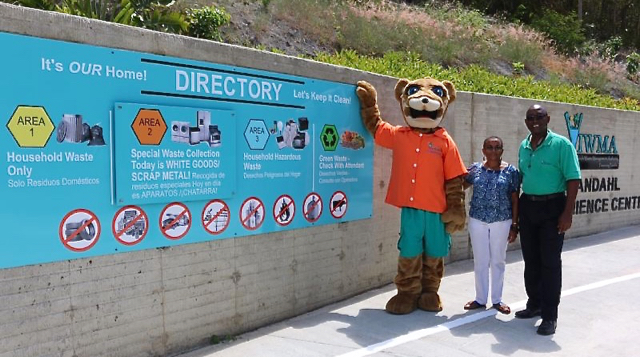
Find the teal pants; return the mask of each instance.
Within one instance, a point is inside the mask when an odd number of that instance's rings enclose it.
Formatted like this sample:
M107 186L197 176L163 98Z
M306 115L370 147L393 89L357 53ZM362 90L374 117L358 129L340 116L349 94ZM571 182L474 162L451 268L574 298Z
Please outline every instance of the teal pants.
M398 248L400 252L400 256L404 258L412 258L420 255L424 253L430 257L444 257L448 255L451 244L451 240L450 235L446 232L444 223L442 221L441 214L413 208L403 207L401 210L401 217L400 238L398 242Z

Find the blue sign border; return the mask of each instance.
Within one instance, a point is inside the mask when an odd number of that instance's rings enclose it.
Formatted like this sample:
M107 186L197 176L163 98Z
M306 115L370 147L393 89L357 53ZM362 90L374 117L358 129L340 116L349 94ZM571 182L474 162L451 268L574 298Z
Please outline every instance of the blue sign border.
M4 268L266 233L370 218L372 214L373 140L361 123L354 85L218 64L10 34L0 32L0 47L15 55L0 58L5 73L0 112L6 123L0 142L4 157L1 190L4 201L2 217L5 240L0 257L0 268ZM147 199L134 198L134 194L143 192L140 186L133 186L132 177L152 177L141 172L155 172L159 182L188 185L218 180L218 194L189 189L176 196ZM349 209L341 219L334 218L327 210L310 221L302 215L304 198L314 191L326 202L338 190L349 196ZM155 108L161 111L168 131L153 145L144 144L135 134L135 111L141 108ZM167 239L161 232L162 209L173 202L184 204L191 213L188 233L176 240ZM204 229L206 204L219 198L229 207L223 231L213 234ZM261 224L254 230L245 229L240 221L242 203L249 197L258 197L265 207ZM284 194L291 196L299 211L285 227L277 223L272 212L276 199ZM128 227L126 221L141 226L133 232L145 230L145 238L132 246L123 244L114 237L114 227ZM193 156L172 164L181 169L171 174L166 167L173 157L132 158L132 151L151 152L157 149ZM324 151L320 135L324 125L335 125L340 135L340 144L332 151ZM169 125L179 122L188 123L192 133L200 131L200 137L172 138ZM125 205L137 205L149 218L141 221L130 215L116 215ZM217 167L204 167L208 154L220 160ZM260 145L249 145L247 135L256 135ZM211 112L211 122L197 116L199 112ZM264 126L249 127L250 120L263 122ZM96 216L88 218L77 212L91 212ZM89 249L69 249L71 244ZM33 107L43 107L43 111L29 111ZM177 218L172 224L187 224ZM151 163L165 165L149 169ZM155 125L151 119L142 125Z

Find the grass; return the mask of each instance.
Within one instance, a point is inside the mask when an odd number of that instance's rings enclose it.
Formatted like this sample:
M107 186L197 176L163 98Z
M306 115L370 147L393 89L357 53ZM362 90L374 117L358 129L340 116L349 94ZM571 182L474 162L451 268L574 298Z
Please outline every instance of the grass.
M501 40L497 52L499 58L509 63L517 62L524 64L525 69L534 69L541 67L541 57L545 54L544 39L531 31L526 30L521 27L515 27L511 26L502 28Z
M548 40L539 33L523 26L484 16L479 11L466 9L453 0L425 0L420 7L384 0L242 0L243 5L251 5L259 10L253 21L244 22L244 18L232 19L243 25L228 33L226 39L234 43L258 47L280 53L285 50L261 44L273 23L284 22L315 42L335 48L339 52L332 54L320 53L315 56L317 60L396 77L416 78L426 76L452 80L460 90L622 109L640 110L640 90L637 84L638 75L630 76L622 65L611 62L598 55L568 57L558 54ZM180 6L211 5L211 0L181 0ZM225 7L237 6L238 2L231 0L219 0L213 5ZM495 74L488 70L490 66L504 72L504 68L512 68L509 76ZM536 80L526 73L534 73L545 80ZM611 97L612 92L623 99L617 100ZM248 39L242 32L248 30L251 35Z
M477 11L465 9L453 3L430 1L421 7L393 3L388 1L271 0L273 17L305 31L325 43L331 43L340 50L334 54L317 54L317 60L386 75L410 78L429 76L452 80L460 90L632 110L640 110L640 91L634 83L627 80L624 72L614 64L595 56L584 58L569 58L556 53L550 43L543 35L522 26L484 17ZM491 73L487 68L490 59L521 65L529 73L544 73L547 80L535 80L520 69L515 76L504 76ZM617 100L608 95L614 86L627 97Z
M610 96L601 94L595 88L587 88L579 84L574 84L558 81L537 81L531 76L504 76L491 73L487 69L477 65L471 65L464 68L446 68L440 65L425 62L416 53L390 52L381 57L366 56L360 55L351 50L345 50L334 54L319 54L316 59L323 62L401 78L416 78L429 76L441 79L449 79L455 84L457 89L465 91L562 102L601 107L640 111L640 105L637 100L627 98L616 100Z
M290 0L271 0L269 10L273 15L274 21L284 21L290 23L295 28L302 29L308 36L325 43L334 44L337 36L335 24L339 22L335 19L336 14L341 14L343 6L339 3L328 0L306 0L302 1Z
M230 342L237 340L237 337L233 335L212 335L209 340L210 344L213 345Z

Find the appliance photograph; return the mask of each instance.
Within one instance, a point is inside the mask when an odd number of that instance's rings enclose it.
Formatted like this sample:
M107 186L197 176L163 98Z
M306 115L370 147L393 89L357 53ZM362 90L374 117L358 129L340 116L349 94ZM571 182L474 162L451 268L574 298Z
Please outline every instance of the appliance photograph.
M222 132L217 124L212 124L211 117L211 112L206 110L198 110L196 114L196 122L197 126L191 126L191 123L187 121L171 121L171 138L172 142L180 143L184 143L192 145L197 145L202 143L206 144L210 147L219 147L222 143Z
M301 150L310 145L310 136L308 132L309 125L309 121L307 117L300 117L297 121L290 119L285 122L279 121L274 122L274 126L270 130L272 134L277 134L276 139L276 143L279 149L283 149L287 147L299 150Z

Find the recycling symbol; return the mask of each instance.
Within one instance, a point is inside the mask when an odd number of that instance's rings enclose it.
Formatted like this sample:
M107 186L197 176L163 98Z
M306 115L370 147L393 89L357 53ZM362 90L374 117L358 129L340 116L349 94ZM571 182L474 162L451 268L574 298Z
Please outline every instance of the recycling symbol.
M338 131L335 125L331 124L325 124L321 132L321 142L323 147L325 151L335 151L339 141Z

